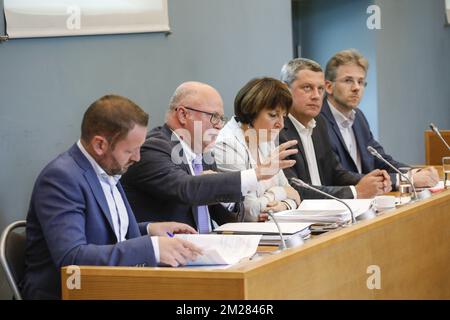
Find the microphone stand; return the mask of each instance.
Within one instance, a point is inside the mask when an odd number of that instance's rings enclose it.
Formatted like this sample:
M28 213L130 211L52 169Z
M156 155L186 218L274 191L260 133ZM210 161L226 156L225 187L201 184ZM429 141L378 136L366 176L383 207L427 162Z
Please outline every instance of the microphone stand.
M414 185L410 179L409 178L409 177L404 174L389 162L376 151L373 147L369 146L367 148L370 154L379 159L389 166L390 167L397 173L405 179L410 183L414 194L414 199L418 200L418 196Z
M275 224L278 230L281 240L280 249L283 250L287 249L286 243L284 238L280 227L278 223L273 214L273 212L274 211L270 210L267 212L270 217L271 217Z
M278 222L273 213L273 210L269 210L267 213L271 218L274 222L278 230L281 241L281 243L278 250L274 252L272 252L272 254L281 251L285 250L289 248L293 248L304 244L304 240L300 234L296 234L292 235L286 240L284 237Z

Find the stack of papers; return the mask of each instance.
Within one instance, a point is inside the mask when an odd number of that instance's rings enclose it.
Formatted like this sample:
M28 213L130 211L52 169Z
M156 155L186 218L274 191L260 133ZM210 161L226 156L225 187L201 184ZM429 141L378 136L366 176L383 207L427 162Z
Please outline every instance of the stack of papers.
M278 221L291 222L300 222L319 223L323 224L328 223L332 223L343 224L351 220L351 214L347 207L338 201L330 199L314 199L310 200L303 200L298 209L279 212L274 214ZM349 205L356 217L366 212L370 209L372 203L372 199L347 199L349 200L342 200Z
M203 254L194 261L190 261L187 265L189 266L208 265L225 265L238 263L242 259L250 257L255 254L262 235L228 235L206 234L176 234L175 237L184 239L193 243L203 250Z
M222 225L214 230L215 232L225 234L258 234L263 236L260 241L260 245L280 245L281 240L278 229L275 223L271 222L245 222L243 223L229 223ZM300 236L304 239L308 239L310 237L311 233L310 229L311 223L285 222L279 224L283 236L286 240L290 237Z

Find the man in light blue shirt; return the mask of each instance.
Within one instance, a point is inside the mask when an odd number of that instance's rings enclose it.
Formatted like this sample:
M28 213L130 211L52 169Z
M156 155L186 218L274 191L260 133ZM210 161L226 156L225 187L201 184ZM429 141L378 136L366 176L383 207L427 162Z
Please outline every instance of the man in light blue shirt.
M130 266L182 265L191 260L195 260L200 251L196 246L184 240L168 237L171 233L195 233L194 229L187 225L173 222L151 223L137 223L119 181L120 177L134 163L140 160L140 147L144 141L147 130L148 116L145 112L130 100L119 96L109 95L97 100L89 107L84 116L81 131L81 139L68 150L60 155L46 166L38 177L33 191L27 218L27 229L26 268L24 278L20 286L25 299L59 299L61 290L60 268L69 265Z

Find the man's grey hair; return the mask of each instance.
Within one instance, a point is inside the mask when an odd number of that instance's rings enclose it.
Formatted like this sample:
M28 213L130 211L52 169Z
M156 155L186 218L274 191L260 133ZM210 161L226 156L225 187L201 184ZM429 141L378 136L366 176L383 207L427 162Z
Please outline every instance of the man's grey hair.
M323 72L322 68L321 68L320 64L312 60L304 58L297 58L291 60L282 67L280 76L280 80L285 83L291 88L292 83L297 79L297 74L302 70L310 70L314 72Z
M197 90L190 88L185 87L187 86L181 86L176 89L171 98L169 104L169 112L175 111L182 101L186 99L186 97L190 96L191 95L195 95L197 92Z

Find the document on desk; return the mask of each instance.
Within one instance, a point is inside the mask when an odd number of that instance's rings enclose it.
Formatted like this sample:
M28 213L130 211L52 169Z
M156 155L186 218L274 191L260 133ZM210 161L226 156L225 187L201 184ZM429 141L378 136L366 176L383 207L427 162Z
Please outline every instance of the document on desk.
M175 237L184 239L193 243L202 249L203 255L199 256L195 261L190 261L187 265L197 266L198 265L227 265L237 263L243 259L250 257L255 254L261 237L261 235L231 235L209 234L177 234Z
M219 233L242 234L247 234L278 235L279 231L275 223L269 221L264 223L260 222L253 222L231 223L227 223L217 227L214 231ZM308 229L311 223L279 223L280 228L283 235L289 235L298 233Z
M351 219L350 213L346 206L336 200L328 199L313 199L309 200L303 200L298 209L282 211L274 214L279 221L284 221L320 223L343 223ZM372 199L345 199L344 202L350 206L356 217L364 213L370 209L372 203Z
M252 222L232 223L228 223L220 226L213 231L223 234L258 234L262 235L259 245L279 245L281 242L279 231L276 225L273 221L269 221L265 222ZM312 223L288 222L280 222L279 226L286 241L291 237L300 236L305 240L311 237L310 227Z

